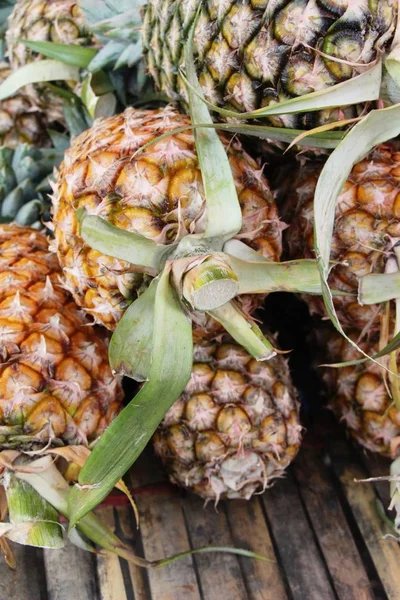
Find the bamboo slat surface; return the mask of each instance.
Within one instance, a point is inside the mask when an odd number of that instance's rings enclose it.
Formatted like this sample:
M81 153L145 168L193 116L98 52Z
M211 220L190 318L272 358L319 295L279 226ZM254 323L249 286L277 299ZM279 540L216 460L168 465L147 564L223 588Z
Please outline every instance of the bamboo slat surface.
M19 570L14 572L0 562L0 600L156 600L400 600L400 545L392 539L383 539L388 529L376 510L376 498L388 503L388 484L356 483L355 479L386 474L390 463L378 457L364 454L348 441L343 431L334 425L330 417L324 417L323 421L309 431L300 454L284 479L250 501L222 502L216 507L179 490L167 482L158 462L149 450L141 457L128 479L140 512L141 523L138 531L131 511L118 496L115 506L102 507L97 511L138 554L154 559L204 545L229 545L251 549L269 558L269 563L225 554L193 555L164 568L146 571L112 556L94 556L69 545L61 551L44 551L15 546Z

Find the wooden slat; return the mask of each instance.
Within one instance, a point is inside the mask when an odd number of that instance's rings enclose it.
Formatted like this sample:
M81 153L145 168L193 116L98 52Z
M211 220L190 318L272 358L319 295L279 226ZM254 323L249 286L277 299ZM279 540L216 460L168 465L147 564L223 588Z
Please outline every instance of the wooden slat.
M332 579L339 600L373 600L374 597L368 577L345 517L339 500L336 494L333 484L328 475L322 459L315 448L304 447L294 464L294 471L306 509Z
M98 600L97 579L94 556L89 552L79 549L70 542L66 542L66 547L58 551L50 550L44 550L44 560L46 573L48 596L48 600L71 600L71 583L78 592L79 600Z
M106 554L97 556L97 568L100 596L101 600L132 600L128 597L119 557L112 554L108 553ZM103 522L113 528L115 527L114 514L114 509L110 507L106 507L97 510L96 512Z
M0 561L0 600L6 600L10 599L17 600L47 600L45 572L44 573L43 553L41 549L31 547L27 547L17 544L12 544L12 548L16 559L17 567L15 571L10 569L1 556Z
M120 507L117 511L117 516L118 526L117 533L122 541L137 555L143 557L143 549L139 531L136 527L133 511L131 507ZM148 600L150 594L148 584L148 577L146 569L137 566L131 562L125 564L129 573L135 600Z
M234 501L226 503L226 511L232 535L233 544L237 547L244 547L270 559L269 562L239 558L243 572L249 600L286 600L287 596L278 563L277 563L273 546L267 524L264 517L259 496L254 498L250 501Z
M226 554L206 553L208 554L195 555L194 559L196 563L202 592L204 600L215 600L216 590L223 590L224 596L232 600L244 600L248 598L238 558L233 555ZM222 502L217 511L211 503L205 507L204 500L189 494L183 504L192 547L213 546L234 546Z
M355 462L351 452L350 453L342 441L335 442L330 445L330 454L334 468L343 486L344 492L380 579L387 595L390 600L399 600L400 596L400 549L398 543L391 539L382 539L388 531L376 508L376 496L373 485L368 483L359 484L353 480L358 479L363 479L369 474Z
M286 576L293 600L335 600L335 594L332 589L326 569L315 541L313 533L306 516L294 481L289 472L287 478L277 482L274 487L268 490L262 497L281 563Z
M145 556L149 560L154 560L170 556L191 549L185 524L180 496L174 489L170 492L162 487L159 494L155 489L152 494L135 496L140 515L140 528ZM189 556L167 566L148 571L149 584L152 600L201 600L192 557ZM130 475L132 487L146 486L158 482L164 477L158 461L150 453L146 452L136 464Z

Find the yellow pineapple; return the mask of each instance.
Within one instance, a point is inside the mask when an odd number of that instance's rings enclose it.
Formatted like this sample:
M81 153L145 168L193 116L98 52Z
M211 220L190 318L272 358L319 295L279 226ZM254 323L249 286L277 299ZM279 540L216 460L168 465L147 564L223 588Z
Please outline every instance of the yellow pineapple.
M60 269L55 255L49 251L46 237L36 230L14 224L0 226L0 442L1 460L0 477L4 509L8 505L9 520L0 524L0 545L6 556L11 556L6 538L19 543L59 549L63 544L62 528L58 522L59 513L68 518L69 481L76 479L80 468L87 458L90 448L121 409L123 396L120 378L112 375L107 358L108 340L103 331L92 326L60 284ZM127 548L91 513L78 527L86 536L108 550L135 560Z
M154 437L154 448L166 467L172 481L208 499L233 498L249 499L254 493L270 486L273 479L280 477L299 449L302 429L299 420L299 404L296 392L292 384L286 360L278 355L266 363L257 362L240 346L226 340L222 343L204 343L195 345L193 370L185 390L166 415Z
M385 144L378 147L354 167L337 201L331 256L331 260L335 262L329 278L330 287L349 294L334 299L340 322L347 328L354 328L371 332L379 330L382 305L361 305L357 299L358 286L360 278L371 273L384 273L389 257L394 256L394 247L400 234L400 189L399 185L400 171L400 155L395 144ZM284 218L291 224L285 235L291 258L314 258L313 233L314 218L313 213L313 202L316 185L323 163L307 162L300 163L297 175L293 179L290 186L286 186L287 191L286 206L283 210ZM326 315L322 298L308 296L306 299L312 313Z
M396 406L396 397L390 373L371 360L357 365L353 365L337 368L324 368L323 376L328 392L330 406L337 416L346 426L351 436L367 449L385 456L395 456L398 452L400 437L400 406ZM359 360L361 355L349 342L335 331L330 329L316 331L317 342L321 349L321 355L325 363L339 363ZM377 339L363 341L359 343L364 352L371 356L377 353L380 347ZM387 356L378 361L387 367L394 368L394 363L389 361ZM357 331L349 333L353 340L357 342ZM396 356L397 366L399 360Z
M189 233L198 234L204 231L207 218L203 185L192 130L177 133L144 148L158 137L180 127L190 126L190 119L169 107L157 111L127 109L124 113L96 121L93 127L74 140L61 165L53 196L55 236L54 246L63 269L65 284L74 296L75 301L97 320L112 330L148 278L139 267L105 255L89 247L80 236L76 209L82 208L118 227L163 244L177 242ZM281 225L270 188L258 165L243 149L239 142L222 139L228 155L242 212L243 226L237 237L270 261L278 261L281 253ZM261 299L244 295L240 297L242 308L250 313ZM195 316L202 331L210 327L204 314Z
M49 251L46 236L32 229L13 225L0 225L0 341L1 353L0 376L0 418L3 447L25 448L35 444L89 444L98 438L120 409L122 400L122 391L119 378L113 377L107 359L107 339L100 330L95 330L59 283L61 273L56 256Z

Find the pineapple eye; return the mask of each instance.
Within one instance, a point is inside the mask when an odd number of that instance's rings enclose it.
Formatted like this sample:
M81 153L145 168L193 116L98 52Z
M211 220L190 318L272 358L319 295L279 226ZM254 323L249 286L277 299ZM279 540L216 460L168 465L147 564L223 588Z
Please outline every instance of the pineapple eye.
M324 53L350 62L357 63L362 62L369 63L373 56L373 51L367 51L368 46L357 24L353 28L351 23L346 23L342 28L336 27L334 33L328 35L325 40L323 48ZM341 81L351 77L353 72L353 66L342 62L331 61L327 58L323 59L330 73L334 76L336 80Z
M71 44L75 43L80 36L80 32L78 27L69 19L59 19L50 27L50 35L51 41L56 43Z

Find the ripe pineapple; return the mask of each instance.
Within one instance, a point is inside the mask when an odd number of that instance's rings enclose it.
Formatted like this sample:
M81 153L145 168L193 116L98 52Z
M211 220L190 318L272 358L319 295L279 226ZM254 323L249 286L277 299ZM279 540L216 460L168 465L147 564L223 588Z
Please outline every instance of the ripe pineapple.
M192 131L175 134L143 149L144 145L172 130L190 125L190 119L168 107L157 111L127 109L124 113L95 122L93 127L76 138L62 163L53 196L55 236L54 245L64 272L65 283L77 302L99 322L113 329L130 303L135 299L138 290L149 278L131 264L103 255L87 246L79 236L76 208L85 208L89 214L100 216L120 228L137 233L163 244L169 244L180 239L189 233L204 232L206 219L204 191ZM281 229L275 204L268 184L256 162L245 153L239 142L222 139L227 150L243 215L243 225L238 237L269 260L278 261L281 253ZM242 295L242 307L250 312L254 307L255 302Z
M389 373L371 360L361 364L345 367L324 369L323 378L327 386L329 397L330 406L338 417L344 422L350 434L362 445L368 449L386 456L392 456L397 453L400 431L400 410L395 405ZM331 363L352 361L360 359L360 354L354 347L335 331L330 329L316 332L317 343L322 347L324 362ZM363 341L359 343L362 349L371 356L378 352L379 346L377 339ZM386 358L380 360L387 366L393 367ZM357 340L357 333L352 331L351 336L353 340ZM396 364L399 365L399 357Z
M266 488L274 478L281 476L284 470L295 456L299 448L302 430L299 420L299 405L296 392L291 382L286 360L278 355L267 363L255 361L242 347L225 340L222 344L204 343L195 346L192 375L184 392L167 413L154 437L154 448L164 463L173 482L187 488L208 499L233 498L249 499L255 492Z
M44 235L30 228L11 225L0 225L0 400L0 412L2 448L28 449L35 445L87 444L97 439L121 408L122 390L119 378L113 378L107 359L107 344L104 335L94 329L59 283L60 269L55 255L50 252Z
M393 248L400 234L400 196L399 192L400 162L400 155L394 144L385 144L378 147L354 167L338 199L337 206L331 256L331 260L339 263L332 269L329 281L332 289L338 289L353 295L338 297L334 299L339 318L343 326L367 331L371 333L380 329L380 321L381 305L360 305L357 301L357 292L359 278L370 273L384 273L387 260L393 253ZM313 237L313 199L316 185L322 165L314 162L300 164L297 175L292 182L283 211L284 219L291 223L286 233L286 239L291 258L314 258ZM324 306L321 298L315 296L306 298L312 313L325 314Z
M239 0L209 1L149 0L145 8L144 27L144 48L148 68L158 87L172 99L186 99L185 86L178 69L184 65L183 49L199 5L201 9L195 30L194 47L199 80L207 99L219 106L244 112L254 110L287 99L323 89L353 77L360 72L357 66L372 63L377 55L389 47L395 31L398 9L396 0L362 1L340 0L257 0L250 2ZM269 119L274 125L305 129L357 114L357 107L274 117ZM329 60L328 55L339 60Z
M94 47L97 43L86 26L81 11L77 2L73 0L17 0L14 9L9 18L6 36L8 55L13 71L43 57L23 44L20 40L39 41L48 41L58 43ZM41 84L27 85L24 90L46 114L48 121L64 121L62 99L56 94L51 92L48 86ZM72 82L70 86L73 90L76 89L76 83Z
M38 108L30 97L22 93L18 93L13 96L0 102L0 145L14 148L21 143L27 143L43 147L50 145L50 139L46 131L47 125L47 119L45 113ZM8 77L11 71L8 63L2 62L0 65L0 83Z

